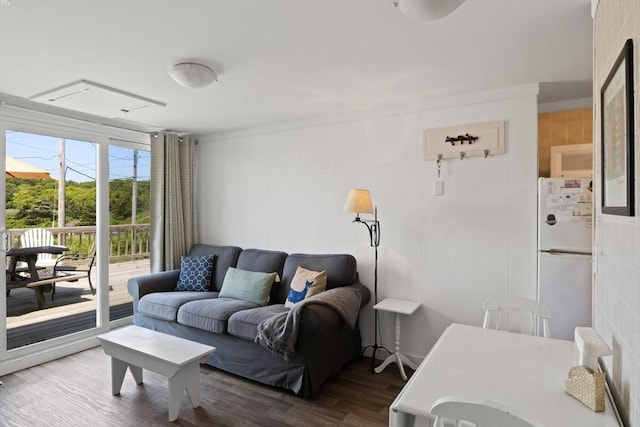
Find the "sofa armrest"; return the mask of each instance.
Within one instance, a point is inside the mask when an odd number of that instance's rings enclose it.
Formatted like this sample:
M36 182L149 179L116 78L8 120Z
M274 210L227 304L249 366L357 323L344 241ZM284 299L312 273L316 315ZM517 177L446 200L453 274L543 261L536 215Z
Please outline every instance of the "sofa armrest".
M302 309L297 345L304 345L317 334L330 329L335 328L344 321L336 311L332 308L324 305L314 304L308 304ZM369 303L371 293L367 287L357 282L347 287L353 287L361 294L361 301L360 310Z
M360 293L361 297L361 303L360 310L364 307L370 302L371 298L371 292L367 287L363 285L359 282L356 282L351 285L350 286L354 288Z
M180 270L173 270L149 274L135 277L128 280L127 285L128 292L133 298L133 304L134 312L137 312L138 303L140 298L147 294L155 292L162 292L173 291L177 284Z

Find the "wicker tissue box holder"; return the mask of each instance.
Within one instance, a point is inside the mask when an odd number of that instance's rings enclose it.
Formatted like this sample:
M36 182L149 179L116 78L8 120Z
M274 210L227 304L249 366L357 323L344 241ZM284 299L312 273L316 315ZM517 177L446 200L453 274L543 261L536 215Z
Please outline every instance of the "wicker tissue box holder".
M575 398L595 412L601 412L605 410L605 373L601 372L594 372L592 368L582 365L571 368L568 378L566 382L565 392Z

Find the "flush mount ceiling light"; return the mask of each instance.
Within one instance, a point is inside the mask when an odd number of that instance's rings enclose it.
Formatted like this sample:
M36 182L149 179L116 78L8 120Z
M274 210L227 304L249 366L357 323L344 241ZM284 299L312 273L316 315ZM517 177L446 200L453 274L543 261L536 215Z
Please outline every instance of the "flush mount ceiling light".
M421 21L430 21L442 18L450 14L462 4L466 0L394 0L393 5L408 17Z
M217 81L217 74L209 67L202 64L191 62L184 62L182 63L178 63L169 70L169 74L175 82L183 86L190 88L202 88L207 86L216 81Z

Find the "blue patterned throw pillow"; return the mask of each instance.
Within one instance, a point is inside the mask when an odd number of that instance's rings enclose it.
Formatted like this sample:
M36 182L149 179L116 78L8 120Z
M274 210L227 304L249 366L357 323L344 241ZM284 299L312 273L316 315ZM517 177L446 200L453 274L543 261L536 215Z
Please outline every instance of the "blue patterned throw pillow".
M179 275L179 279L176 288L177 291L200 291L198 292L208 291L210 284L212 275L214 259L214 255L209 255L207 256L185 256L181 257L181 269Z

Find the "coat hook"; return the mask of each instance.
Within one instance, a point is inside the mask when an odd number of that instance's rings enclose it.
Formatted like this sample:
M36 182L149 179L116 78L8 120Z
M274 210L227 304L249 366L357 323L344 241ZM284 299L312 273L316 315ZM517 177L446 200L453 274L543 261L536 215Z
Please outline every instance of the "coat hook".
M456 142L460 142L461 146L462 145L466 142L470 143L471 144L479 139L479 137L477 136L473 136L468 133L464 134L466 135L458 135L454 137L448 136L445 137L445 142L449 142L452 146L454 146Z
M461 151L460 154L460 160L463 160L465 156L465 152Z
M483 154L484 152L484 158L487 158L489 155L489 151L488 149L484 149Z

